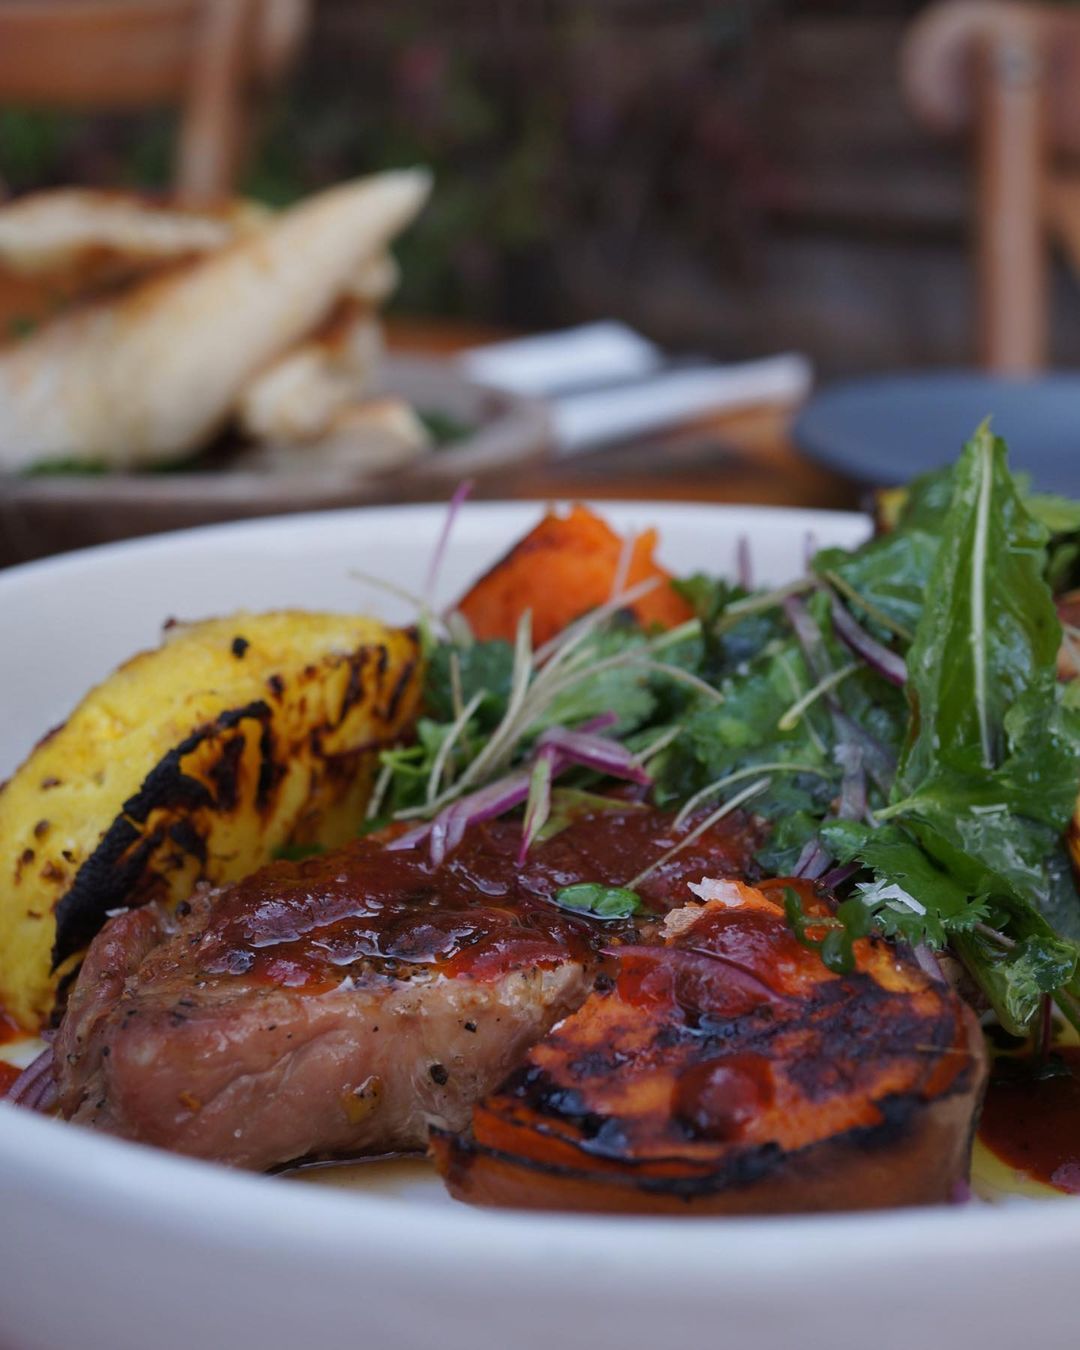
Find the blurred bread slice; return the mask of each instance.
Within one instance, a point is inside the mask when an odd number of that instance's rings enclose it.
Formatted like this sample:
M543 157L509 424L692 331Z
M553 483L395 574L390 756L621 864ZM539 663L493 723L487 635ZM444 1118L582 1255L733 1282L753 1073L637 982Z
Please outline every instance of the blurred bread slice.
M386 302L397 288L400 280L400 272L397 262L390 253L383 253L364 261L350 279L345 288L346 295L372 308L378 308Z
M154 204L132 193L66 188L31 194L0 206L0 267L12 274L48 281L71 293L128 278L150 268L218 250L240 237L264 226L273 213L256 203L238 200L224 204L220 209L203 211L185 210Z
M237 407L237 421L241 431L258 440L291 443L314 439L326 432L337 413L372 392L382 351L381 327L369 306L351 299L341 303L329 322L314 336L286 352L241 390Z
M430 449L431 441L425 427L407 401L393 396L382 396L351 405L338 411L318 440L301 444L280 442L257 445L244 452L235 467L277 473L297 472L307 475L322 472L363 476L388 472L409 464Z
M178 458L205 445L226 422L242 390L252 378L322 322L367 261L384 253L391 239L414 218L429 193L431 176L423 169L391 172L337 186L282 212L262 230L171 274L141 283L118 297L57 319L28 338L0 351L0 469L15 470L55 460L87 460L118 468L135 468Z

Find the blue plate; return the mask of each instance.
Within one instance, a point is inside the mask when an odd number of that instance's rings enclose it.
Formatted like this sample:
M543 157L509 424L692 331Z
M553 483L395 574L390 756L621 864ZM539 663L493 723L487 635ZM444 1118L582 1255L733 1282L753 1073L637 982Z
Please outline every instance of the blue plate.
M1036 489L1080 497L1080 374L1059 372L1026 379L1011 379L970 371L944 371L865 378L833 385L811 399L793 426L794 441L807 456L858 481L876 485L893 485L954 460L977 425L989 414L995 431L1009 442L1011 467L1029 473Z

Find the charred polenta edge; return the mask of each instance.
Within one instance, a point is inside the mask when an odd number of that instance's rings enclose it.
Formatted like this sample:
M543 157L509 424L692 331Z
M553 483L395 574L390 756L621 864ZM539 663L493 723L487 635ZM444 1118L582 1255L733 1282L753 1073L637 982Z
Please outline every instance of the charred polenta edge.
M236 807L235 759L233 777L229 777L230 750L226 748L218 766L227 769L220 776L216 801L206 785L182 772L181 761L205 742L239 726L244 720L255 719L267 730L273 713L266 702L260 699L240 709L228 710L172 748L149 772L138 792L127 800L93 852L86 858L56 908L56 938L52 952L53 971L68 957L83 949L100 927L107 910L137 898L134 891L150 856L169 837L185 852L205 861L207 843L187 821L170 822L170 829L160 827L144 835L140 829L155 808L213 806L229 811ZM264 767L268 751L272 756L272 743L261 739Z
M110 908L143 903L154 898L156 874L140 888L148 861L167 840L203 866L207 853L207 841L186 818L168 820L145 834L142 828L155 810L204 807L227 813L238 808L237 765L244 748L242 734L227 741L212 772L214 791L182 770L183 761L205 743L241 729L245 721L258 723L260 766L253 805L258 812L266 812L285 770L275 757L274 712L269 702L260 698L240 708L226 710L169 750L147 775L138 791L128 799L55 907L56 935L50 956L53 975L83 949L98 932ZM373 657L375 685L381 686L391 662L387 644L378 642L333 659L350 665L349 680L337 715L307 729L311 755L333 774L343 757L355 763L358 756L387 744L382 738L351 749L346 756L329 754L323 747L323 734L334 731L364 696L363 671ZM414 654L404 659L392 687L385 693L377 687L372 707L373 719L392 727L419 666L418 633L412 627L397 630L414 647ZM268 678L271 694L280 699L286 689L281 675ZM314 667L302 672L313 676Z

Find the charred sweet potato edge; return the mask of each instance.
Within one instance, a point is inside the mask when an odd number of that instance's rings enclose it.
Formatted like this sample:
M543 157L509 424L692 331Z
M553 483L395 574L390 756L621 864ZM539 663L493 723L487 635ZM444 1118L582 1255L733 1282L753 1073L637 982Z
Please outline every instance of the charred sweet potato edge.
M451 1193L460 1200L496 1207L563 1209L602 1213L742 1215L878 1209L948 1201L956 1183L964 1177L986 1076L986 1052L981 1028L966 1004L962 1011L965 1047L971 1059L946 1094L929 1101L912 1094L886 1098L878 1103L885 1118L879 1125L859 1127L793 1152L766 1145L736 1158L734 1166L700 1176L648 1176L646 1167L626 1158L619 1173L591 1171L586 1161L577 1169L501 1152L443 1130L432 1130L431 1151Z

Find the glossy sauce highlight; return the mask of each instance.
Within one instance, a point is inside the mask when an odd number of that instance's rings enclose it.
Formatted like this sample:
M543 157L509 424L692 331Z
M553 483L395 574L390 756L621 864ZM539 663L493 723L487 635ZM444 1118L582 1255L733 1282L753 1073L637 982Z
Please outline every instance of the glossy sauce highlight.
M1058 1047L1044 1062L1027 1057L1001 1056L995 1062L979 1128L979 1136L983 1144L1002 1161L1028 1177L1067 1194L1080 1195L1080 1046Z

